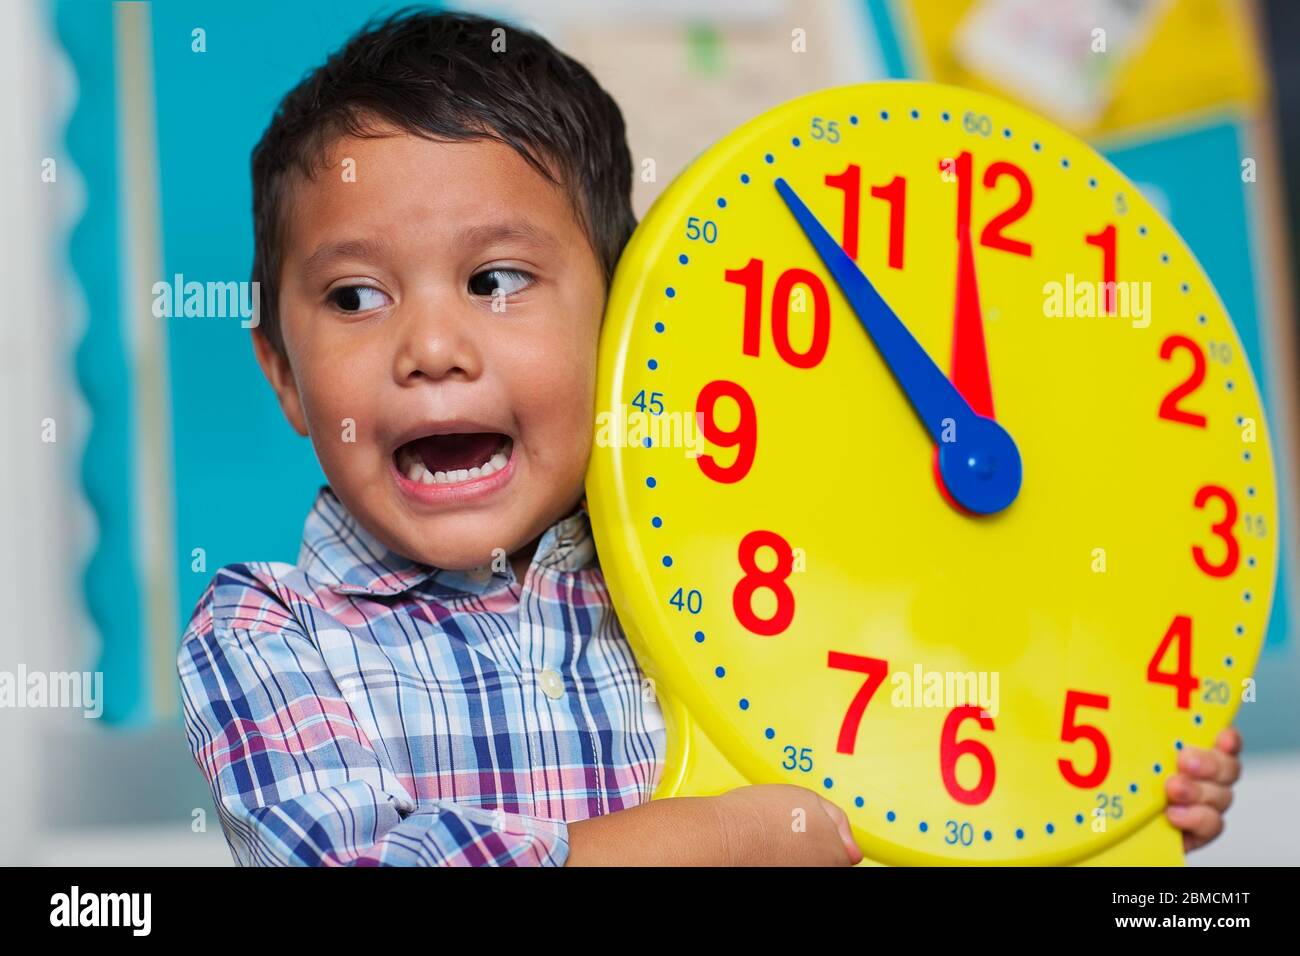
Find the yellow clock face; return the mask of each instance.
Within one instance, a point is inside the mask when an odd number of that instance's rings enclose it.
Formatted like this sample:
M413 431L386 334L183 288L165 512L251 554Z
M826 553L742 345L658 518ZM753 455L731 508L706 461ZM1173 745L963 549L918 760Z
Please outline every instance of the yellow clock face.
M601 343L596 436L587 492L603 568L626 633L673 717L670 734L708 740L666 774L659 796L711 790L722 759L741 781L800 783L844 808L867 855L878 862L1075 862L1099 853L1156 820L1179 747L1210 745L1246 693L1270 607L1278 545L1273 466L1261 397L1233 324L1194 256L1133 185L1087 145L1024 110L986 96L930 83L877 83L816 93L766 113L713 146L667 189L638 229L616 273Z

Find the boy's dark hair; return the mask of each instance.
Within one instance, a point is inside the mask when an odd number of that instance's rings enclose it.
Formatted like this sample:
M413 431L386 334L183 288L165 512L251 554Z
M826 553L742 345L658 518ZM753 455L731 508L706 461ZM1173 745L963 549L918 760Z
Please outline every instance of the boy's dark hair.
M367 25L285 96L252 154L253 209L255 244L252 280L261 283L261 329L275 349L284 353L278 306L286 195L293 174L311 178L324 167L326 148L340 135L375 136L376 121L427 138L452 141L494 139L509 145L545 177L566 190L609 282L618 258L636 224L630 201L632 167L621 110L585 68L533 32L479 16L408 8Z

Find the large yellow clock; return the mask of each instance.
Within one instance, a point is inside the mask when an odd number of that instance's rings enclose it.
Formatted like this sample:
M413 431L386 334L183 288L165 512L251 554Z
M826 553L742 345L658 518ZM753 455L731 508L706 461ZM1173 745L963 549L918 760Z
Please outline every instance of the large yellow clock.
M1232 322L1193 254L1132 184L1087 145L1026 111L984 95L933 84L893 82L834 89L795 100L753 120L704 153L662 195L632 238L611 290L600 349L597 431L587 490L599 552L618 615L666 710L671 754L657 796L710 793L746 783L792 782L814 789L846 810L866 855L878 863L1176 862L1181 844L1163 816L1164 783L1182 746L1209 746L1249 689L1272 598L1278 540L1273 466L1261 397Z

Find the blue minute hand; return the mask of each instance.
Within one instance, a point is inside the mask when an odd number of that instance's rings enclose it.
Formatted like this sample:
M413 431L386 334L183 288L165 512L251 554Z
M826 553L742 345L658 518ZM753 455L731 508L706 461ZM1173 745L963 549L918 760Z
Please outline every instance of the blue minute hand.
M923 425L939 449L940 472L950 493L963 507L977 514L991 514L1007 508L1019 494L1022 472L1019 451L1007 431L995 421L975 413L956 387L951 383L868 280L783 178L776 178L775 187L843 293Z

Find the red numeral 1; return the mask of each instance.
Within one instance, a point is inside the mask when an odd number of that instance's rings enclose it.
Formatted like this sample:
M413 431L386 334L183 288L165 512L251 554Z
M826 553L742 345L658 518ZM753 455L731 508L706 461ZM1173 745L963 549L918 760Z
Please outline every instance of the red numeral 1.
M858 255L859 221L861 170L857 164L850 164L842 174L825 175L825 185L844 191L844 202L842 240L841 244L844 251L850 258L856 260Z
M888 265L895 269L902 269L904 260L904 238L906 182L903 176L895 176L887 185L871 187L871 197L886 200L890 206L889 255Z
M736 270L725 270L724 277L727 282L741 285L745 290L742 351L744 355L758 356L760 343L762 306L763 260L752 258L743 268Z
M1112 224L1095 234L1085 235L1086 243L1101 248L1103 259L1103 288L1105 292L1105 314L1114 315L1116 306L1116 276L1117 272L1116 253L1116 227Z

